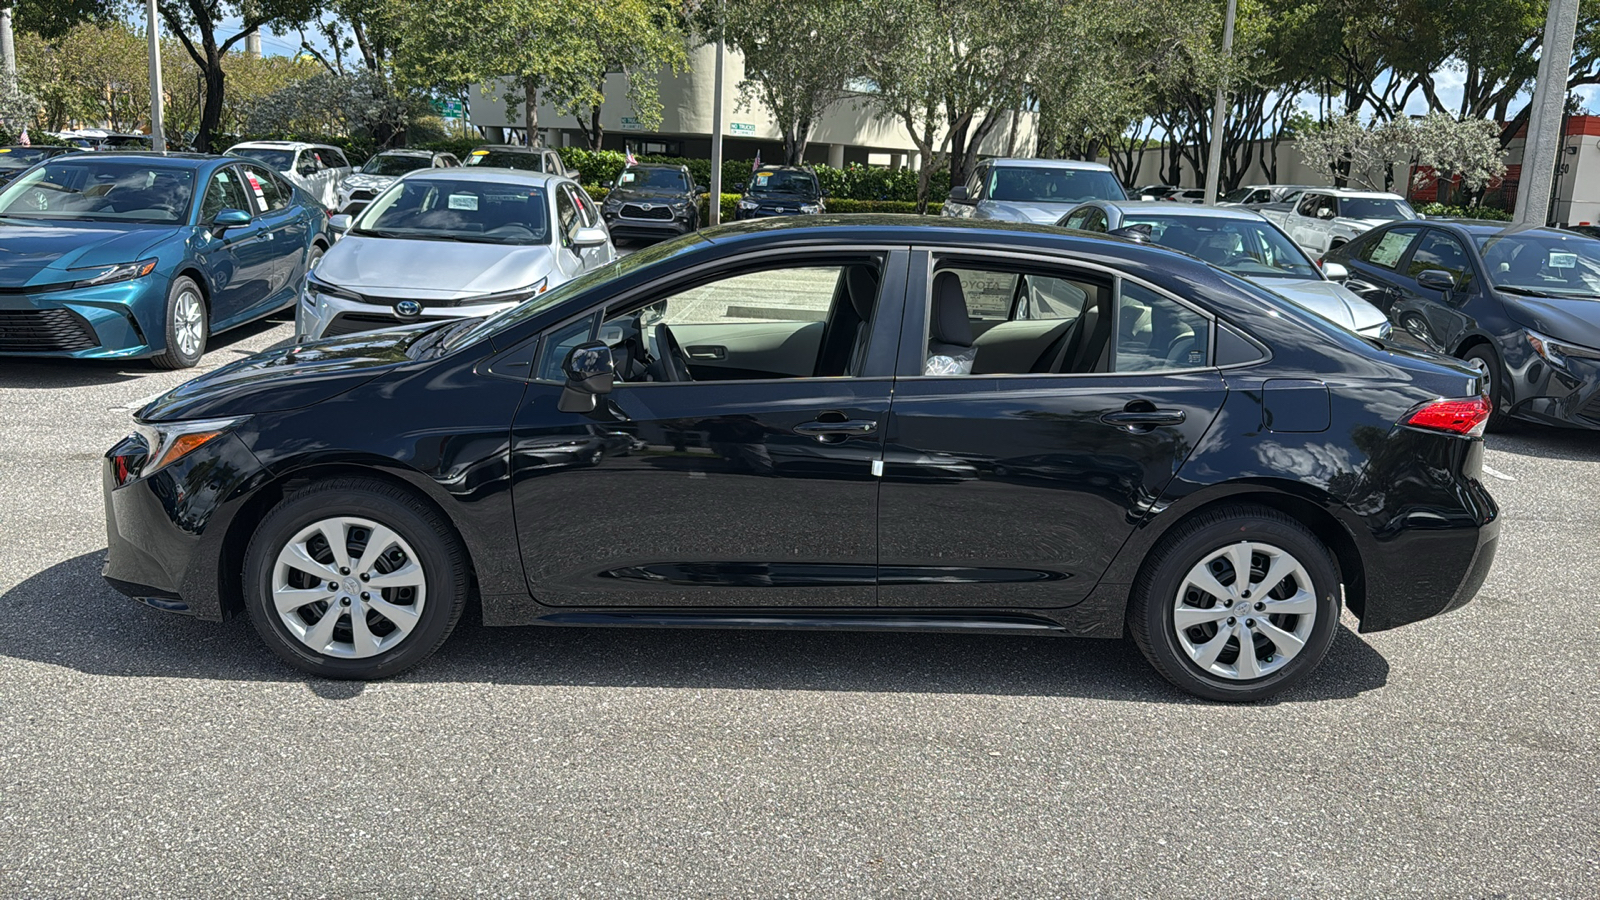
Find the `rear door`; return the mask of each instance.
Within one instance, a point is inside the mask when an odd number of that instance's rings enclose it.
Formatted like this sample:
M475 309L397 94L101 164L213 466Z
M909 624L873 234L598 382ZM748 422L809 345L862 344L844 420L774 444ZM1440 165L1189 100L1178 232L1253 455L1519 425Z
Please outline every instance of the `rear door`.
M258 164L244 163L239 166L243 171L245 187L255 205L254 210L260 230L257 239L258 267L264 285L261 302L246 313L253 313L289 302L299 285L298 280L303 274L309 243L309 224L296 204L292 187L270 170Z
M1226 388L1211 362L1212 326L1209 316L1178 299L1104 269L1038 261L1038 257L914 252L879 499L880 606L1060 608L1082 601L1133 529L1143 520L1222 406ZM951 305L962 304L971 320L1010 298L1013 320L990 328L972 340L972 374L923 375L939 368L928 356L960 351ZM931 336L928 322L947 317Z

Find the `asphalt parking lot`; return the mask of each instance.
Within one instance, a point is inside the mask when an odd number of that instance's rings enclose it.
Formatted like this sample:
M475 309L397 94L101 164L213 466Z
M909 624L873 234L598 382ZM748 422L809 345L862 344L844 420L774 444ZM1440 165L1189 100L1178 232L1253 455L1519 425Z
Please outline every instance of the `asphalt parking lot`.
M216 625L138 607L98 578L105 545L98 459L126 431L130 406L188 377L147 367L0 361L0 896L658 897L973 896L1596 896L1600 890L1600 650L1595 582L1600 570L1600 436L1529 427L1489 439L1489 485L1505 512L1500 559L1478 598L1462 610L1403 630L1358 636L1350 618L1311 685L1265 705L1230 707L1197 702L1165 685L1126 644L1039 638L461 627L438 656L396 681L367 685L313 681L275 662L242 619ZM202 366L215 367L290 336L282 319L216 341Z

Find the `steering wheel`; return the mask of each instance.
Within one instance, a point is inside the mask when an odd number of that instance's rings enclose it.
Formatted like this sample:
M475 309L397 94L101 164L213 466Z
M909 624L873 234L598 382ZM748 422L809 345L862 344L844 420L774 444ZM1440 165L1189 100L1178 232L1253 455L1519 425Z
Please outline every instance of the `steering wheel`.
M658 324L650 330L650 353L654 360L651 366L652 380L674 382L687 382L694 381L688 369L687 357L666 324Z

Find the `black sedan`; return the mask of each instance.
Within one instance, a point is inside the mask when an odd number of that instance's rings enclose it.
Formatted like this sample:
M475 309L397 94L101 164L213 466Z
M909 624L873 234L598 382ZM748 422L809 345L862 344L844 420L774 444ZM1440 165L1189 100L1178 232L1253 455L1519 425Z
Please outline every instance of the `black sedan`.
M1491 373L1492 429L1513 417L1567 427L1600 429L1600 240L1567 230L1509 227L1497 222L1430 220L1425 223L1403 223L1378 228L1327 255L1326 261L1343 263L1350 273L1345 285L1385 311L1393 323L1436 351L1474 362Z
M1344 600L1366 632L1392 628L1452 610L1473 597L1494 559L1499 513L1479 479L1487 404L1479 371L1440 356L1385 349L1206 264L1156 246L1035 226L879 217L812 217L737 224L657 245L490 318L332 339L248 357L189 382L147 405L104 461L111 585L154 606L213 620L243 610L271 649L302 670L337 679L386 677L421 662L444 642L473 594L486 624L949 631L1133 638L1163 676L1192 693L1219 700L1263 699L1305 678L1330 648Z

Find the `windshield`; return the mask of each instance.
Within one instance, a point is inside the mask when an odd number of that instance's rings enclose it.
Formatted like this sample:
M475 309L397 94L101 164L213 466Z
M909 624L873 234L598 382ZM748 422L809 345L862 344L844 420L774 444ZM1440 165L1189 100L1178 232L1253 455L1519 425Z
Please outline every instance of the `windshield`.
M288 171L292 166L295 152L291 150L246 147L230 149L228 155L242 157L258 161L277 171Z
M543 172L542 153L512 150L475 150L463 164L467 166L510 168L539 172Z
M1255 191L1251 188L1238 188L1223 195L1222 200L1226 202L1240 203L1245 202L1248 197Z
M665 168L645 168L631 167L624 170L618 178L618 187L633 189L645 188L678 192L686 192L689 186L687 178L681 170Z
M1400 200L1381 198L1344 197L1340 199L1340 215L1349 218L1364 219L1409 220L1417 217L1409 205Z
M350 233L364 236L528 245L549 243L550 235L545 191L541 187L462 180L400 181L383 193L357 220Z
M996 166L989 175L988 199L996 201L1019 202L1074 203L1091 200L1126 200L1123 190L1111 173L1106 171L1032 166Z
M1188 253L1239 276L1321 279L1319 271L1279 230L1264 222L1193 217L1130 216L1123 220L1122 226L1147 225L1151 227L1153 243Z
M123 221L139 223L175 223L186 220L193 193L194 170L130 162L127 158L103 160L73 156L45 163L18 178L0 192L0 215L23 219L102 221Z
M1489 280L1498 288L1554 296L1600 298L1600 241L1580 235L1533 231L1526 233L1503 233L1478 236L1475 241L1482 255Z
M759 171L752 176L746 187L746 193L775 193L796 195L801 197L815 199L820 192L815 178L808 173L802 172L772 171Z
M0 148L0 169L11 170L19 170L28 167L50 155L48 150L40 148Z
M417 169L431 167L431 158L408 155L388 155L380 154L369 159L360 169L361 173L385 176L398 176Z

